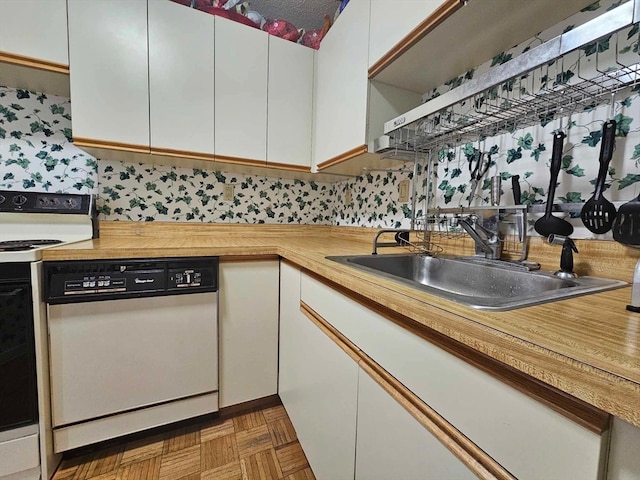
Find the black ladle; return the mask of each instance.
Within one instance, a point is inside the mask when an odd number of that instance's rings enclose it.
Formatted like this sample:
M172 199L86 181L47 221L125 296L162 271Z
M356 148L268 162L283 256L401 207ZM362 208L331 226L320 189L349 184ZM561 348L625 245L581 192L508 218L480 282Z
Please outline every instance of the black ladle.
M554 134L552 154L550 169L550 180L547 201L544 216L538 219L534 225L535 231L544 237L547 237L552 234L567 236L571 235L574 229L572 225L564 219L558 218L552 215L553 205L558 175L561 167L563 143L566 136L564 132L559 131Z
M612 119L603 124L602 141L599 159L600 165L595 187L594 195L584 204L581 213L581 218L586 228L592 232L598 234L602 234L608 232L612 228L616 215L616 209L614 205L602 195L604 188L606 177L608 173L608 167L611 160L615 143L615 139L616 121Z

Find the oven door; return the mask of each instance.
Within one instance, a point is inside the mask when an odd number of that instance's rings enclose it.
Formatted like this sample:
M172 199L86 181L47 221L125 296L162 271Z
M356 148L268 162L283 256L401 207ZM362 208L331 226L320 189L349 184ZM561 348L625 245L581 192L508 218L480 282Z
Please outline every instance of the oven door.
M2 264L0 276L0 432L37 423L38 417L33 316L33 306L30 279L30 269L29 264L15 263L17 264Z
M50 341L50 362L53 420L54 428L112 416L121 413L209 393L218 390L217 343L217 292L77 303L47 306Z

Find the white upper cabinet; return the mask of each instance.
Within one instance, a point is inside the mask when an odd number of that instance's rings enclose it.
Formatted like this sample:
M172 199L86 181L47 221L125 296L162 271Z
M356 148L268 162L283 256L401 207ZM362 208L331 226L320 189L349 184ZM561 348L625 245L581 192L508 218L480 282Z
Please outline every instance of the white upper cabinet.
M214 155L214 61L215 17L167 0L149 0L148 6L149 26L149 86L150 108L150 149L166 149Z
M147 0L121 0L116 3L112 0L68 0L69 16L69 43L70 77L74 139L81 145L91 144L90 140L98 139L117 147L131 150L148 151L149 135L148 51L147 46Z
M268 101L267 154L267 163L273 164L295 165L305 167L311 167L311 149L313 112L314 50L280 38L269 35Z
M399 42L424 19L443 3L443 0L394 0L392 8L386 0L371 0L370 36L369 53L369 67L376 62Z
M65 66L69 64L67 33L67 0L0 0L0 19L4 19L0 28L0 52L26 57Z
M322 168L324 163L366 144L366 130L368 87L368 53L370 0L351 0L348 5L324 38L317 56L316 84L314 105L315 111L314 166Z
M216 156L227 156L252 161L266 161L268 49L268 33L216 16L215 43L215 142Z

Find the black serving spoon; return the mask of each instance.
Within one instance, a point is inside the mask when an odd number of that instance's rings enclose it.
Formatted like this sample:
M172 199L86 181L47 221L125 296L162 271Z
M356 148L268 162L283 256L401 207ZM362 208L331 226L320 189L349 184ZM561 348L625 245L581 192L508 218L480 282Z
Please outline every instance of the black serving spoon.
M544 216L538 219L534 225L535 231L544 237L547 237L552 234L568 236L573 233L573 226L565 220L552 215L553 205L558 175L561 167L563 145L566 134L559 130L554 134L552 154L550 169L550 181L548 191L547 201Z
M608 167L611 160L615 144L615 139L616 121L612 119L604 123L602 134L602 141L599 159L600 166L595 186L594 194L583 206L581 213L581 218L586 228L592 232L598 234L602 234L608 232L612 228L616 215L616 209L614 205L602 195L604 188L606 177L608 173Z

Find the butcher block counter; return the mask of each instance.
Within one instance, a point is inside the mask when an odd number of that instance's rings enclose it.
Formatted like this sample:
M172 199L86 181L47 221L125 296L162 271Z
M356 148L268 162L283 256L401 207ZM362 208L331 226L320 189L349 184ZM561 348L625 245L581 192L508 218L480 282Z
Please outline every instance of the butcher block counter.
M409 329L413 325L432 330L600 409L640 427L640 314L627 311L625 307L630 301L631 287L503 312L480 311L325 259L328 255L370 254L376 229L351 227L156 223L152 222L101 222L100 238L43 250L43 261L184 256L222 256L221 261L249 259L277 255L357 298L383 307L404 320ZM630 283L638 253L616 242L578 241L580 253L575 260L577 273L620 279ZM540 262L544 269L556 270L560 250L533 240L528 259ZM380 250L380 254L395 252L393 248Z

